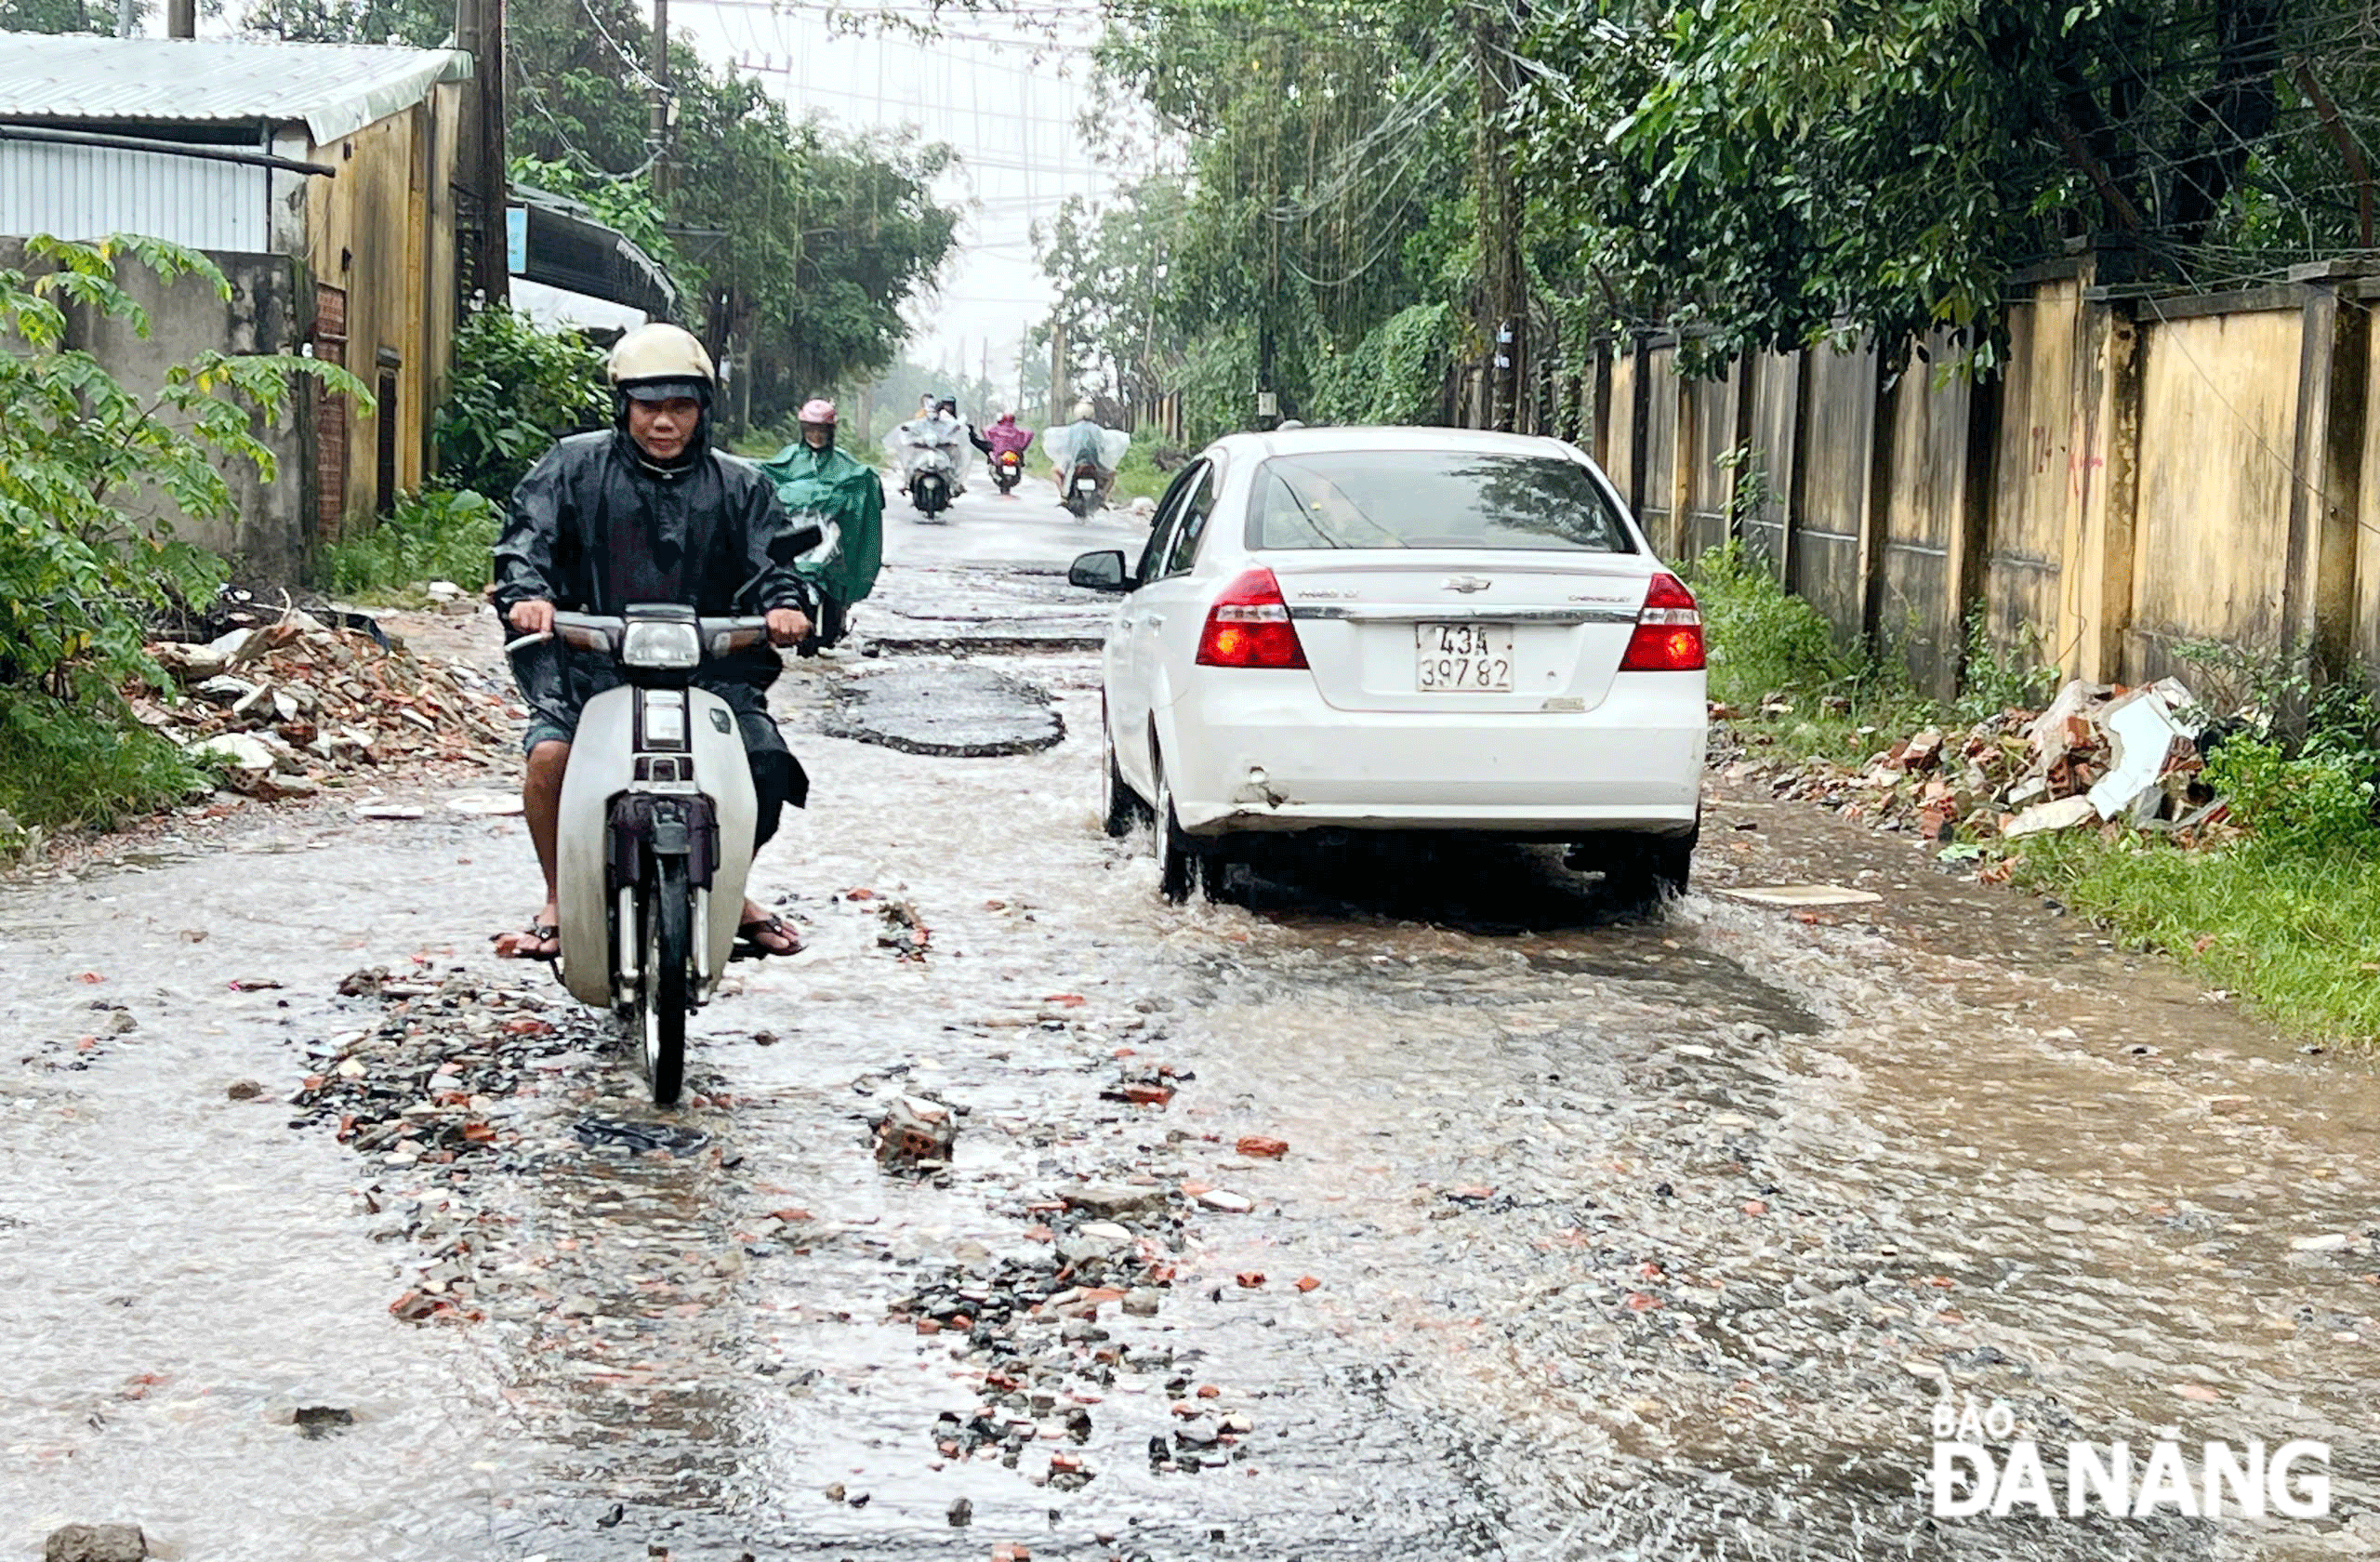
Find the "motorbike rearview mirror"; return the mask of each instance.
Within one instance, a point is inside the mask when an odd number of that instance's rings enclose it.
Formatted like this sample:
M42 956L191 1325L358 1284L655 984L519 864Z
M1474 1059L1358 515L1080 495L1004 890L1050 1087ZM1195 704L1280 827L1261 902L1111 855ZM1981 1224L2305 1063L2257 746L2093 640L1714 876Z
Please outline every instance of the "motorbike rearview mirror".
M1104 592L1123 592L1131 589L1133 584L1130 578L1124 555L1120 550L1109 549L1084 553L1075 560L1070 568L1068 578L1071 585Z
M824 531L815 524L804 524L787 534L786 544L789 556L798 557L817 548L824 539Z

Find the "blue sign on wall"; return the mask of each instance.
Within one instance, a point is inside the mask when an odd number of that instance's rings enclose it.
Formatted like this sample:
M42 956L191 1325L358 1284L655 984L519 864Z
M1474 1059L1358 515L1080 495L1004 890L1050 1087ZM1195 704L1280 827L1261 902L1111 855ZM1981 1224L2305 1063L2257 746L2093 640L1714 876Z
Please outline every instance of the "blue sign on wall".
M508 271L518 276L525 271L527 243L527 209L517 205L507 208Z

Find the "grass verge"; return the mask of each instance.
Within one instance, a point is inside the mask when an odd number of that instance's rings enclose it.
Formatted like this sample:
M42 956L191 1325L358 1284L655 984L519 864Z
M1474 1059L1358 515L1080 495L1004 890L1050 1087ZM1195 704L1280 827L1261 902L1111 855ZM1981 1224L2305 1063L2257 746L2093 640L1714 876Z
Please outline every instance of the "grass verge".
M477 492L424 490L403 495L392 512L362 536L329 546L320 558L318 573L324 589L344 599L367 604L418 606L429 600L420 588L430 580L448 580L474 593L492 578L492 550L501 523L498 507Z
M25 831L36 828L52 833L77 827L112 828L121 819L170 807L210 783L209 774L187 761L175 746L140 725L111 690L72 702L25 689L0 689L0 804L18 827L0 823L0 859L12 855L26 844Z
M2081 834L2029 841L2013 865L2016 883L2058 897L2073 912L2103 921L2137 945L2165 952L2208 986L2238 992L2266 1017L2291 1030L2334 1040L2371 1042L2380 1031L2380 860L2340 853L2316 853L2245 839L2226 848L2191 851L2140 838Z
M2228 802L2235 830L2218 845L2185 849L2159 837L2114 829L2033 836L2003 850L1996 838L1980 842L1987 857L2002 857L2013 883L2051 896L2135 946L2169 954L2201 982L2237 993L2276 1025L2326 1039L2371 1043L2380 1036L2380 704L2360 684L2313 685L2297 657L2254 658L2204 644L2185 649L2192 688L2250 712L2208 760L2207 779ZM1895 740L1933 723L1963 730L2004 708L2036 708L2055 691L2056 674L1990 649L1978 623L1969 625L1966 693L1948 704L1921 696L1899 660L1841 649L1815 608L1785 592L1758 563L1733 547L1706 554L1686 571L1706 618L1712 699L1733 709L1727 724L1758 756L1792 763L1817 757L1857 767Z

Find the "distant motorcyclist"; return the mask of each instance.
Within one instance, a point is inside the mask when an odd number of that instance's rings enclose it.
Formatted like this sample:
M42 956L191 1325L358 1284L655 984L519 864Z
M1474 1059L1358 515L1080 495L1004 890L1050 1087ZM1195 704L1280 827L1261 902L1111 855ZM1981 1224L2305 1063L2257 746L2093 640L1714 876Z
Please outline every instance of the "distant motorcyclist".
M1072 468L1087 459L1094 466L1099 486L1099 505L1104 508L1117 472L1107 449L1114 437L1095 419L1093 404L1084 399L1073 404L1073 421L1058 430L1044 431L1044 444L1053 463L1052 479L1057 485L1062 508L1067 504Z
M832 539L821 555L803 559L794 566L819 592L816 631L800 648L804 655L839 644L848 629L849 607L868 596L880 567L884 492L877 471L837 447L838 412L833 402L821 398L808 401L797 413L800 439L760 465L790 515L815 515L832 526Z
M952 452L952 496L964 491L958 473L958 447L961 439L972 433L956 416L956 399L929 392L921 397L918 417L896 427L887 440L902 449L902 494L908 496L915 467L907 453L946 446Z
M680 603L708 616L764 612L773 645L797 645L811 630L812 589L792 567L793 526L767 481L750 463L709 446L717 378L710 357L690 332L656 323L629 332L615 347L607 364L614 393L614 429L564 437L543 457L515 488L494 555L495 602L514 635L551 634L557 610L616 616L632 603ZM545 901L526 933L502 935L498 954L549 961L560 954L556 886L558 817L563 776L579 718L588 699L621 681L611 658L570 653L560 640L548 640L516 653L512 665L529 712L523 814L545 877ZM784 804L805 805L809 782L767 710L766 690L783 669L776 651L761 646L705 664L695 681L734 710L759 802L755 848L774 835ZM798 954L801 944L790 926L747 899L739 918L738 939L756 953Z
M983 445L996 471L1003 458L1013 457L1018 474L1022 475L1025 454L1032 443L1034 431L1018 424L1012 412L1000 410L990 426L984 430ZM1015 480L1003 484L1004 496L1013 500L1015 495L1005 491Z

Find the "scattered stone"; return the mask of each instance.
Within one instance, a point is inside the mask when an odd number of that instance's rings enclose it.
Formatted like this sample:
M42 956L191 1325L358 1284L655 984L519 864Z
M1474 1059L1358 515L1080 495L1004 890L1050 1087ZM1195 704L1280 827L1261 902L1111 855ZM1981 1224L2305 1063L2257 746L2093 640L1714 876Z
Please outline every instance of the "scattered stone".
M69 1525L51 1532L45 1542L44 1562L143 1562L150 1555L142 1530L135 1524L82 1525Z
M972 1501L964 1496L953 1501L947 1512L947 1521L951 1528L965 1528L971 1524L973 1511Z
M2292 1251L2311 1252L2336 1251L2348 1248L2353 1238L2346 1234L2333 1233L2293 1239L2290 1245Z
M264 1088L260 1082L251 1079L242 1079L233 1082L227 1087L226 1093L228 1099L234 1101L245 1101L256 1099L262 1094Z
M345 1408L324 1406L300 1407L294 1413L294 1423L304 1436L315 1440L327 1436L337 1429L352 1425L355 1419L351 1410Z
M1240 1155L1252 1158L1276 1158L1285 1155L1289 1146L1285 1141L1263 1136L1250 1135L1238 1138L1236 1147Z
M1107 1183L1090 1183L1064 1190L1061 1197L1068 1207L1108 1219L1162 1209L1167 1199L1163 1189L1156 1187L1141 1187Z
M1120 1304L1123 1312L1130 1316L1144 1317L1157 1316L1160 1308L1161 1293L1155 1289L1141 1287L1129 1291Z
M1204 1208L1220 1212L1241 1214L1251 1212L1256 1208L1253 1200L1239 1194L1219 1189L1210 1189L1197 1195L1197 1202Z

